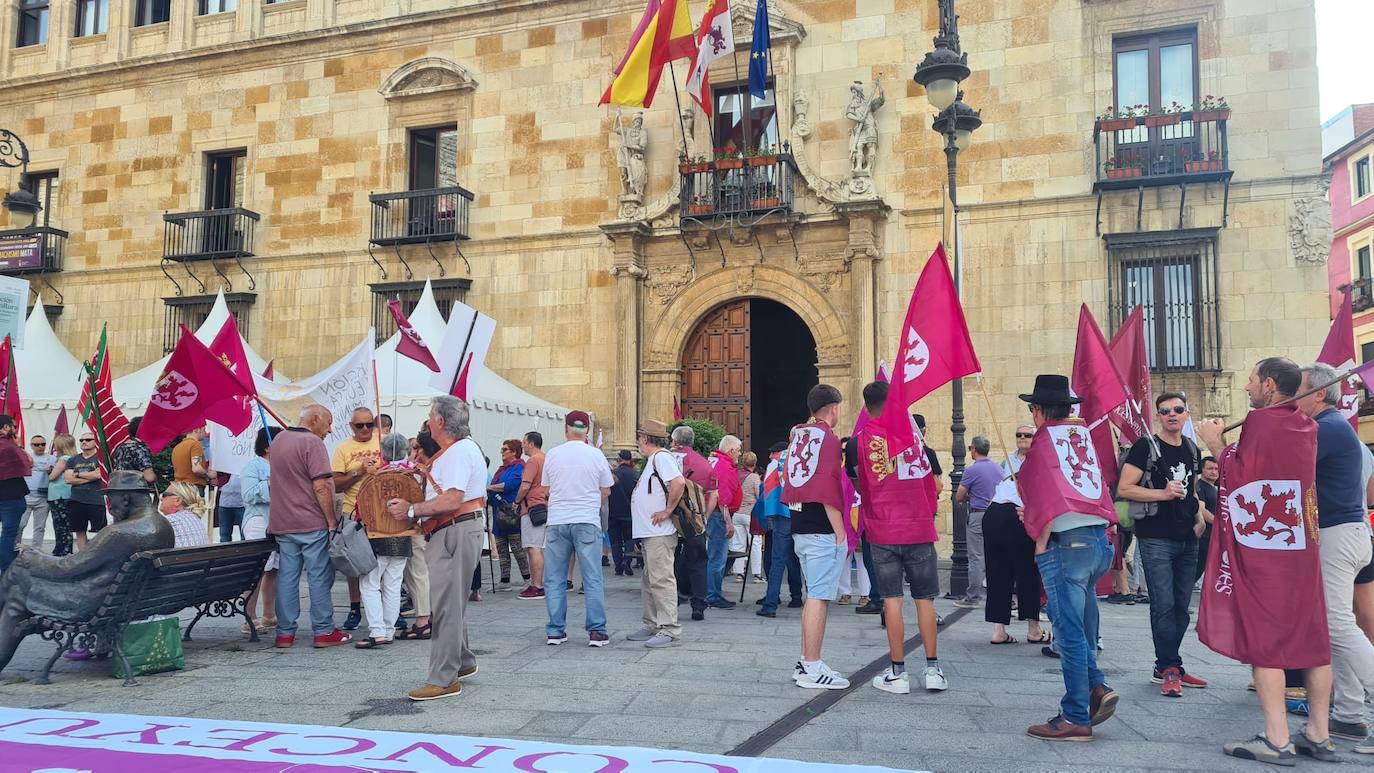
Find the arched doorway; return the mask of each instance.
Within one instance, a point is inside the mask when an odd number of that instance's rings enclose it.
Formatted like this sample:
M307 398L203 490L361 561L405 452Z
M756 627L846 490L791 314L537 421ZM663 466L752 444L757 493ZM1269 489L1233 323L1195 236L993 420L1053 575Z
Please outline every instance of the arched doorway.
M716 307L700 320L688 338L682 356L682 408L684 415L708 419L721 425L744 441L745 447L763 455L769 445L785 439L792 426L806 419L805 395L818 381L816 342L806 323L786 305L765 298L741 298Z

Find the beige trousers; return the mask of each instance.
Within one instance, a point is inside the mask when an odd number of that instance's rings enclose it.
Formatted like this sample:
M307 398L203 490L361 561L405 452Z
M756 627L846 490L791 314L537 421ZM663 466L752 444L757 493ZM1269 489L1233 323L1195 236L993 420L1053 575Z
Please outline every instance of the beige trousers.
M426 560L426 541L422 535L412 535L412 554L408 560L404 572L404 584L414 606L416 617L428 617L431 613L429 569Z
M475 655L469 645L465 615L473 572L478 563L484 532L482 519L477 518L443 528L434 534L424 552L428 568L430 589L433 603L431 622L433 627L428 685L447 686L456 681L459 671L475 666Z
M646 628L676 638L682 636L678 616L678 594L674 566L674 555L679 536L675 535L647 537L640 540L644 558L644 566L641 577L641 594L643 609L643 622Z

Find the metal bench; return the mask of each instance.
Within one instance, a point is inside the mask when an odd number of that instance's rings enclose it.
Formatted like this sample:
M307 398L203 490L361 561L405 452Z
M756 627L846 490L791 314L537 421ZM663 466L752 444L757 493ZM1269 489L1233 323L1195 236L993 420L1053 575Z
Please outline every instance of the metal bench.
M197 612L182 634L183 641L190 641L192 628L204 617L240 617L251 624L245 598L256 587L269 556L277 548L272 538L189 548L146 551L133 555L121 569L95 613L87 620L65 620L42 617L32 618L25 627L57 645L36 683L48 685L50 670L63 653L78 647L110 652L121 659L126 674L125 685L135 684L128 661L120 646L120 634L128 623L156 615L173 615L193 606ZM256 629L250 624L250 641L259 641Z

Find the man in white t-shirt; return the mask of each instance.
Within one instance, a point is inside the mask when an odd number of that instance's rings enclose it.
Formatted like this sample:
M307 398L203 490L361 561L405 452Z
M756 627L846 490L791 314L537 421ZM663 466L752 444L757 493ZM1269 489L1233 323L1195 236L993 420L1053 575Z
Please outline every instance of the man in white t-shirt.
M674 570L674 557L679 535L670 516L683 494L685 480L675 456L667 451L668 431L665 423L647 419L637 433L638 448L647 461L631 498L633 537L640 541L644 559L641 587L644 627L626 638L630 641L643 641L648 648L679 647L681 630L678 618L677 585Z
M461 680L478 673L475 654L469 645L465 614L471 579L478 562L484 531L481 515L485 505L486 467L481 448L471 439L468 404L451 396L434 397L428 420L429 430L441 449L432 459L425 488L425 501L413 505L399 498L388 501L388 512L396 519L417 521L428 542L424 553L430 581L432 641L429 672L424 686L407 694L413 701L431 700L461 694Z
M588 443L590 417L584 411L571 411L565 418L565 443L546 452L541 484L548 487L548 511L545 541L545 597L549 618L546 628L547 642L551 646L566 643L567 579L569 563L575 553L585 595L585 622L591 647L602 647L609 643L606 626L601 559L602 551L601 506L614 482L608 460L600 451Z

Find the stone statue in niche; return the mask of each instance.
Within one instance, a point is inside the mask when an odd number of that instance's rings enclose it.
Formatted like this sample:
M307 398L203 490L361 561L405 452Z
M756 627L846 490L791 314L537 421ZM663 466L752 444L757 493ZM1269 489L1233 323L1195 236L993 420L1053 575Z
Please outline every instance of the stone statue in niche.
M862 82L854 81L850 87L850 99L845 109L845 117L853 123L849 133L849 149L851 168L849 183L850 193L857 195L868 193L872 188L871 176L878 143L878 134L875 114L886 102L879 81L875 79L871 93L866 96Z
M643 126L644 116L642 112L636 113L627 126L624 122L622 115L617 111L614 129L620 140L617 156L622 186L622 193L620 197L620 215L622 219L634 219L640 216L643 210L643 199L647 181L646 149L647 141L647 131Z
M680 124L682 129L683 137L680 147L680 157L691 158L693 148L695 144L695 112L690 108L683 108L680 114Z

